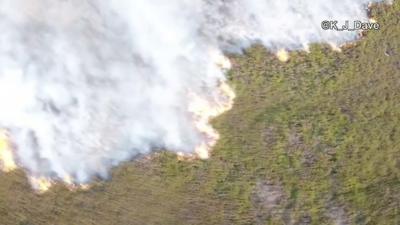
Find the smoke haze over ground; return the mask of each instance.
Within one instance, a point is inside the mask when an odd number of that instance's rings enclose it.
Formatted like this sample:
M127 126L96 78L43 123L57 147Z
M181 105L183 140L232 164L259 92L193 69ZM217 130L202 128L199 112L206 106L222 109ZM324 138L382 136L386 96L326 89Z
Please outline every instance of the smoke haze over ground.
M208 138L194 126L193 113L189 110L193 95L205 99L212 105L222 104L225 99L218 88L224 80L224 69L219 65L225 51L238 51L258 41L274 51L281 48L300 49L313 42L326 42L339 44L357 38L357 32L323 31L319 24L324 20L358 20L367 21L367 0L284 0L280 1L268 0L108 0L1 0L0 8L0 127L8 131L14 146L17 163L28 171L31 176L61 179L68 177L79 183L89 182L93 176L106 177L110 168L139 154L147 154L156 149L167 149L172 151L191 153Z

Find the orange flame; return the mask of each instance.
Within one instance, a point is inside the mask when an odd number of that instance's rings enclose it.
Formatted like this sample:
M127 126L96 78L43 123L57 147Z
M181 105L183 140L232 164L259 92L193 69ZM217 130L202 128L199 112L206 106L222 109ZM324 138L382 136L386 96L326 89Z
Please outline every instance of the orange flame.
M35 177L33 176L28 178L32 186L37 192L37 193L42 194L48 191L52 186L58 182L49 178L43 177ZM73 178L67 175L62 180L62 181L70 191L85 190L89 189L90 187L89 185L85 184L77 184L73 182Z
M68 176L64 177L63 181L67 186L67 188L71 191L75 191L80 189L82 190L86 190L90 188L90 185L84 184L78 184L74 183L73 179L72 177L67 175Z
M6 130L0 130L0 169L4 172L9 172L14 170L17 169L17 165L14 158L14 153L12 148L10 144L10 139ZM30 177L29 179L32 185L32 187L40 193L47 191L50 187L52 183L49 179L43 178Z
M49 179L44 177L30 177L29 179L32 186L37 192L41 194L48 191L54 182Z
M282 62L286 62L288 61L290 56L289 55L288 51L284 49L280 49L276 54L277 58Z
M188 93L192 101L189 103L189 111L193 116L195 128L203 135L205 140L196 147L195 154L202 159L207 159L211 149L217 142L220 137L219 133L210 125L210 121L214 118L231 109L233 105L235 94L226 82L221 80L215 96L207 98L208 97L201 97L194 93ZM16 169L17 165L14 159L14 154L10 144L9 138L6 132L0 129L0 169L7 172ZM29 179L32 187L40 194L47 192L53 185L59 181L43 176L30 176ZM85 190L91 187L86 184L76 184L71 176L66 175L60 182L64 183L70 191L74 191L78 189ZM231 67L231 63L223 54L215 53L210 55L213 57L216 65L223 70L227 70ZM193 156L182 153L177 154L179 160L193 158Z
M189 111L194 115L195 125L199 132L205 136L205 141L195 148L195 152L199 158L204 159L209 158L209 153L211 149L217 142L220 137L219 133L210 125L210 121L214 118L231 109L233 105L233 100L235 97L233 90L224 82L222 82L218 89L220 97L217 101L209 101L196 95L192 95L192 101L189 107Z
M219 133L210 125L210 121L214 118L231 109L233 105L235 94L234 92L225 81L221 81L217 91L217 97L213 99L208 99L195 94L196 93L190 93L191 102L189 105L189 110L193 115L195 125L198 131L205 136L205 140L200 145L196 147L195 152L198 157L202 159L206 159L209 158L209 153L211 149L217 142L220 137ZM217 66L225 70L229 69L231 66L229 59L220 54L213 54ZM178 155L178 159L182 158L184 154L180 153Z
M9 172L15 170L17 167L17 165L14 159L14 155L12 149L10 145L9 138L6 131L2 130L0 130L0 169L5 172Z
M341 46L338 46L337 44L330 42L328 43L332 50L338 52L342 52Z

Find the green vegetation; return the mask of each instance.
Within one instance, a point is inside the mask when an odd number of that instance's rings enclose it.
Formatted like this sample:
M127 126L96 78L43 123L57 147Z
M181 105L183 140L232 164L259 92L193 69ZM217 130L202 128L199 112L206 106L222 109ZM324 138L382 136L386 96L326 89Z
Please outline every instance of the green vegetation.
M400 224L400 2L396 1L393 6L379 5L373 8L372 14L381 24L381 30L367 33L365 38L339 53L332 51L325 45L312 45L309 53L292 51L290 62L282 63L260 46L255 46L247 50L244 55L232 57L234 67L229 74L229 79L238 96L233 109L216 120L215 125L222 136L209 161L179 161L172 153L160 153L149 159L128 163L114 170L111 181L95 183L91 189L71 192L61 185L53 188L47 193L39 195L31 191L22 171L0 176L0 224L11 225L63 225L158 224L162 225L213 224L221 225L242 224L311 224L315 225L328 224Z

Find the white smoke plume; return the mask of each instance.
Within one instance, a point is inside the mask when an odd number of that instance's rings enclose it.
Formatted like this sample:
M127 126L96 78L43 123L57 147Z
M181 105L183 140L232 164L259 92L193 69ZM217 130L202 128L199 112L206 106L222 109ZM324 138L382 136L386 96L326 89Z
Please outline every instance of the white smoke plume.
M195 127L193 113L189 110L193 95L205 99L211 104L219 104L224 98L218 88L224 80L224 70L219 64L224 52L241 50L254 43L261 43L271 49L301 49L314 42L343 43L357 38L357 32L323 31L320 26L322 20L358 20L367 21L367 0L149 0L0 0L0 128L7 131L11 139L17 164L25 169L30 176L62 180L68 177L77 183L88 183L94 176L106 177L110 168L141 154L147 154L154 150L163 149L179 152L192 153L197 146L202 145L207 137Z

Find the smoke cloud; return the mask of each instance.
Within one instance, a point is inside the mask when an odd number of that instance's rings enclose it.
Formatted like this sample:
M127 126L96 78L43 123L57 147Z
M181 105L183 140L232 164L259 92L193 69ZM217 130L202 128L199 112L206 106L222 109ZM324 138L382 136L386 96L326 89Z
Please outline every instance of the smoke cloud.
M222 103L225 97L218 88L225 79L221 62L224 52L237 52L255 43L260 43L275 51L280 48L301 49L314 42L326 42L338 44L353 40L357 37L357 32L323 31L319 23L324 20L356 20L367 21L367 0L169 0L1 0L0 8L0 128L7 130L13 145L17 164L25 169L32 177L44 177L59 180L69 177L76 183L88 183L94 176L106 177L110 168L141 154L147 154L160 148L178 152L193 153L194 149L206 141L207 136L196 127L190 105L195 95L212 105Z

